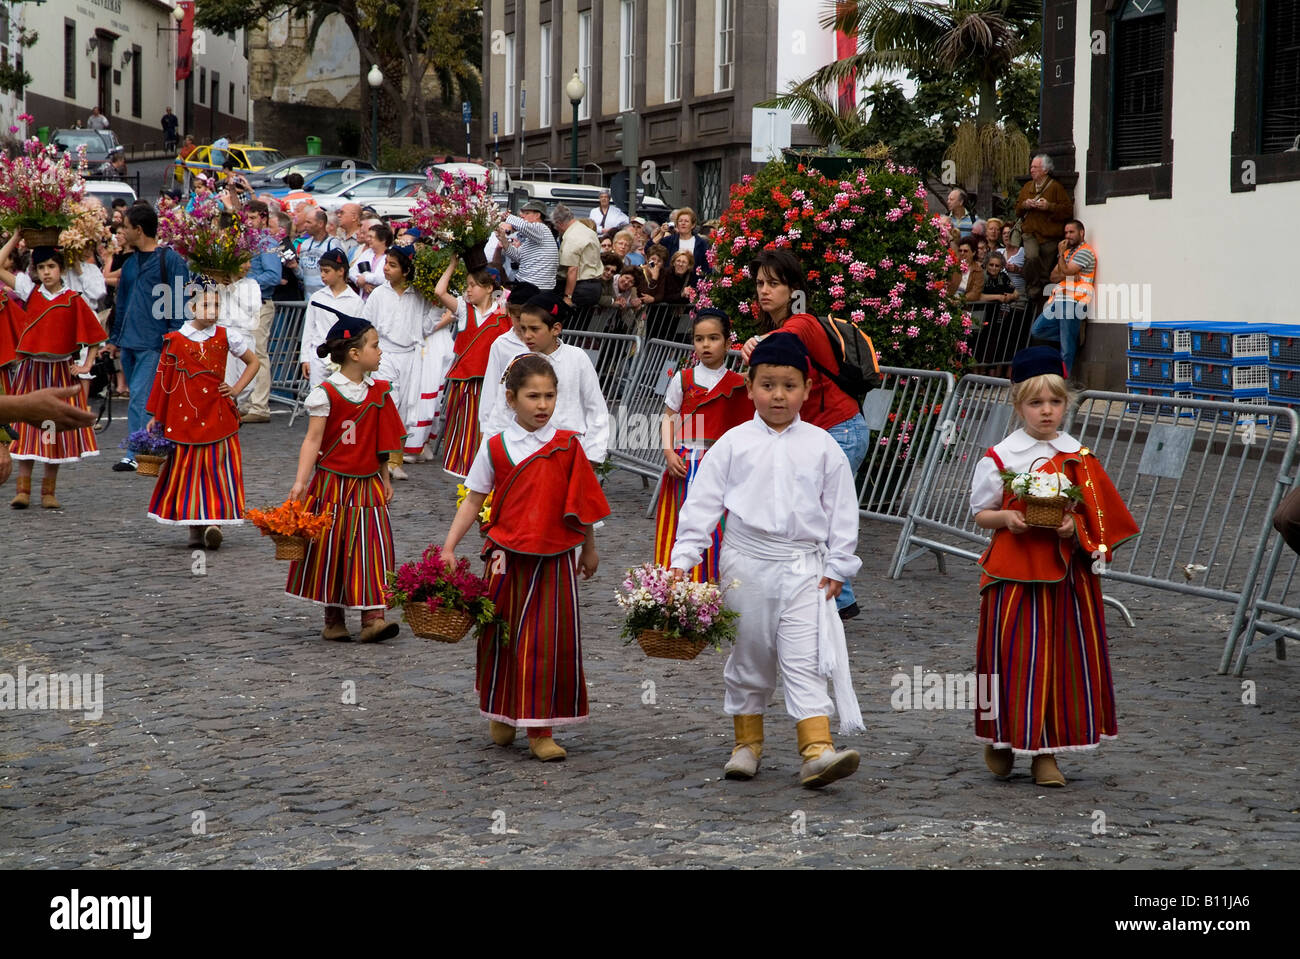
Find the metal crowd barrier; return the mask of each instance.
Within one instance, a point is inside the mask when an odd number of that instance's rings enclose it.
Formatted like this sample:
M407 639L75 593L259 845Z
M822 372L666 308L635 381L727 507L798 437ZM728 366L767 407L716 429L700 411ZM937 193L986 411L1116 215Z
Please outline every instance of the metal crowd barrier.
M583 349L592 361L606 405L611 411L628 389L628 383L632 375L635 359L641 348L641 340L633 335L597 332L567 331L562 334L563 343Z
M860 513L862 517L904 524L912 500L917 497L920 477L933 436L939 430L957 382L950 373L881 367L882 385L868 394L863 405L863 414L872 435L866 458L858 472Z
M1248 621L1241 635L1235 675L1242 676L1249 653L1272 642L1278 659L1286 659L1285 639L1300 640L1300 624L1291 621L1300 621L1300 585L1297 581L1297 572L1300 568L1300 556L1293 552L1280 535L1274 535L1267 562L1259 576ZM1220 673L1227 672L1234 650L1234 638L1229 636L1219 668ZM1280 477L1279 484L1286 481Z
M991 375L1006 372L1015 353L1029 345L1030 329L1034 318L1028 302L996 303L972 304L971 312L975 320L971 346L975 370Z
M303 301L276 302L268 344L268 355L271 372L271 401L284 404L291 408L291 426L303 408L303 404L309 390L309 381L301 375L300 349L307 303Z

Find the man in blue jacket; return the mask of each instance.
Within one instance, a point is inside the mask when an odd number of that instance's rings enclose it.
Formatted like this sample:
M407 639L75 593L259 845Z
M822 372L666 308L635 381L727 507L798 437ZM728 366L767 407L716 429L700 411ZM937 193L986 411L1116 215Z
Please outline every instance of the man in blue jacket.
M160 358L163 337L167 332L179 329L186 320L184 290L191 280L185 260L171 249L158 246L157 238L158 216L148 204L138 203L126 209L121 232L125 241L134 251L122 266L116 298L116 322L110 342L119 350L123 370L130 392L127 416L128 433L144 429L148 419L146 406ZM135 458L129 453L112 467L114 471L135 471Z

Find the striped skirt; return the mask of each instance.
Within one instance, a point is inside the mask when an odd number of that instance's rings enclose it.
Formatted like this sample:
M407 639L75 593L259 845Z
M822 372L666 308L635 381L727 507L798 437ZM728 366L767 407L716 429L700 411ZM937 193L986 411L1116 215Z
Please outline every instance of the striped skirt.
M665 567L669 566L677 529L678 515L702 461L705 450L679 448L675 451L687 462L688 473L685 478L672 477L666 471L661 478L656 506L655 563ZM725 524L725 514L712 535L711 544L703 554L701 563L689 571L688 579L698 582L719 582L719 556Z
M998 581L982 591L976 666L978 688L997 692L994 704L975 713L976 740L1027 755L1094 748L1101 739L1117 737L1117 724L1100 582L1083 559L1074 559L1063 583L1025 583ZM992 711L996 718L980 718Z
M315 513L331 507L334 512L333 525L323 537L308 544L305 559L290 563L285 593L320 604L363 610L387 608L384 592L387 573L394 569L394 546L382 481L378 475L367 477L344 477L317 469L305 499L306 506Z
M149 517L165 525L241 525L245 506L241 448L237 434L210 444L177 444L161 467L148 511Z
M504 568L490 574L489 585L492 600L510 627L506 644L496 642L496 629L485 629L478 642L476 684L482 716L517 727L546 727L580 723L588 718L587 690L582 666L575 553L546 557L498 551L494 557Z
M16 460L30 460L54 464L75 463L81 459L100 455L93 429L89 427L46 434L40 427L18 422L16 426L18 437L11 450L11 457ZM12 394L19 395L53 387L80 386L81 381L71 373L67 360L41 360L28 357L21 360L13 374ZM82 389L68 403L79 409L89 409Z
M481 443L481 436L478 417L480 397L483 385L483 377L446 381L445 396L445 431L443 451L443 467L449 473L462 478L468 475L472 463Z

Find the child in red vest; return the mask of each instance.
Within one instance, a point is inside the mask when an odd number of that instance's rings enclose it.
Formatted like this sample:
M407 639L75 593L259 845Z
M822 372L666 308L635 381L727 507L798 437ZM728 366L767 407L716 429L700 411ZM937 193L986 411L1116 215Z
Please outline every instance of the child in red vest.
M1117 735L1116 712L1108 654L1101 586L1093 562L1109 562L1116 547L1140 531L1095 455L1059 428L1069 401L1062 354L1049 346L1020 350L1012 360L1013 404L1024 425L988 451L975 467L970 504L977 525L994 533L982 559L981 594L976 666L979 689L993 692L976 714L976 739L985 743L985 762L996 776L1010 775L1016 754L1033 757L1031 773L1038 786L1063 786L1066 782L1054 759L1054 752L1085 750ZM1084 494L1076 512L1067 513L1058 529L1031 527L1026 522L1023 503L1003 484L1003 471L1062 473Z
M89 371L107 334L80 294L69 289L63 282L64 258L55 247L37 247L30 258L40 286L24 274L15 275L6 268L17 239L11 238L0 252L0 280L26 301L25 310L10 313L10 322L18 324L9 336L0 337L0 368L16 360L10 383L13 394L23 394L46 388L79 385L79 375ZM18 436L11 449L12 459L18 461L15 496L10 505L17 510L30 506L31 478L37 460L45 464L41 490L41 505L45 508L61 508L55 496L59 466L99 454L93 430L89 427L59 432L49 431L21 422L17 427ZM82 410L88 409L83 391L68 401ZM83 347L89 348L85 361L78 365L76 359Z
M668 566L676 535L678 514L707 449L729 429L753 418L755 412L742 376L726 367L731 331L729 318L720 310L709 308L699 311L693 321L693 343L698 364L675 373L666 390L661 439L667 467L660 481L656 509L655 563ZM725 518L713 532L711 545L705 550L702 561L687 574L691 580L718 582L718 556Z
M259 368L252 341L235 329L216 325L220 312L218 291L209 287L194 298L193 318L165 335L158 369L146 409L151 415L149 428L161 423L166 438L176 444L161 468L147 515L162 524L189 526L189 545L218 549L222 540L221 525L240 525L245 507L242 473L242 457L238 434L240 419L235 398L253 379ZM225 384L228 356L235 355L247 365L234 385Z
M598 562L592 526L609 515L610 509L575 431L557 429L552 422L558 385L555 368L542 356L524 355L515 361L506 375L506 398L516 417L506 430L489 438L475 458L465 482L470 491L455 516L442 549L443 562L455 564L454 548L474 523L489 492L493 493L490 520L485 530L492 600L508 626L501 636L497 628L485 629L478 643L476 684L482 715L490 720L490 736L500 746L512 745L518 727L527 728L531 754L542 761L564 760L567 752L552 739L553 727L584 722L589 713L582 663L576 574L594 576Z
M314 512L333 511L333 524L324 536L309 543L305 559L291 563L285 592L325 606L323 638L346 641L351 638L343 613L351 608L361 612L360 642L375 642L395 636L401 627L384 619L386 575L394 568L394 549L387 505L392 496L388 456L402 448L405 430L387 381L372 379L381 359L377 332L367 320L348 317L333 324L317 355L328 356L340 368L309 394L305 406L310 418L290 499L303 502Z
M449 295L448 286L458 259L453 255L450 263L434 290L443 304L456 313L458 334L454 346L455 358L445 377L443 467L450 474L463 478L468 472L482 439L479 427L479 403L491 348L497 338L511 330L511 323L504 306L495 300L496 280L485 268L468 275L464 297Z

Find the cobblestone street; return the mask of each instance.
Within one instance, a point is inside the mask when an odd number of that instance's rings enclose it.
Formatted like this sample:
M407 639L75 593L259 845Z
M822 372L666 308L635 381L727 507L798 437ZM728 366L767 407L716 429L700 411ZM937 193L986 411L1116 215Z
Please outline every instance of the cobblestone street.
M976 569L953 559L942 576L931 558L916 562L898 583L884 577L898 527L864 522L858 595L866 614L847 625L854 678L868 731L836 740L862 753L859 773L816 794L798 788L794 724L779 703L769 711L762 772L749 784L721 779L731 742L731 720L722 713L722 656L707 651L691 663L652 660L620 638L613 591L628 566L650 559L653 531L640 478L615 472L606 484L614 515L597 534L601 571L581 588L591 722L557 734L570 758L546 766L529 758L523 740L509 751L492 745L473 690L473 642L448 645L402 635L379 646L323 642L318 608L283 595L286 567L252 526L233 528L198 576L183 531L160 526L144 516L153 480L109 471L125 431L120 418L99 438L103 456L63 470L58 491L65 508L0 514L0 673L103 673L103 715L51 710L0 711L0 867L501 867L1119 867L1271 869L1300 866L1296 768L1300 765L1300 665L1259 653L1249 663L1256 705L1243 705L1242 680L1215 673L1232 610L1173 594L1116 587L1138 622L1132 630L1111 610L1111 649L1121 736L1091 753L1061 755L1066 789L1039 790L1021 762L1011 782L998 782L985 769L968 710L893 710L891 677L915 670L962 674L973 668L977 604ZM432 464L410 466L391 509L399 561L442 539L453 512L455 482ZM287 495L305 423L279 415L242 433L248 506L278 505Z

